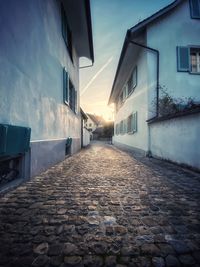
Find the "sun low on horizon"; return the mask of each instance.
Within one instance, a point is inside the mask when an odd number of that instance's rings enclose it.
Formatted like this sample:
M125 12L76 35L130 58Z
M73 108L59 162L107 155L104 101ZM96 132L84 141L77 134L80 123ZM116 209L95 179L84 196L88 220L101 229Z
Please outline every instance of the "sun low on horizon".
M103 117L103 119L107 122L115 121L114 120L114 105L112 105L112 104L108 106L106 102L104 104L103 101L100 105L98 102L95 108L95 103L90 105L87 104L87 105L82 104L81 106L84 111L84 112Z

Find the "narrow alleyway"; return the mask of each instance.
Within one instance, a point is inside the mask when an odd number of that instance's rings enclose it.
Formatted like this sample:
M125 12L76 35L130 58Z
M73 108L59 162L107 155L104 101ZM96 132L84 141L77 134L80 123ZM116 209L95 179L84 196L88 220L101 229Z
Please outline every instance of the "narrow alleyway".
M31 266L57 266L61 267L70 266L89 266L93 267L104 266L200 266L200 175L179 168L174 165L151 159L134 157L107 144L94 143L93 145L52 168L0 198L0 266L26 267Z

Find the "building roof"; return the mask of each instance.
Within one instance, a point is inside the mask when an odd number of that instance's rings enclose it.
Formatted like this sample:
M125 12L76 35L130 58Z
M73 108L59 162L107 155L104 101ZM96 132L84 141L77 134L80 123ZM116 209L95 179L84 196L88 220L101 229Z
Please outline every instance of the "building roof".
M101 124L104 124L105 122L105 120L100 116L93 114L87 113L87 116L91 118L91 119L97 126Z
M66 11L67 17L69 21L70 26L72 30L72 37L75 43L75 44L78 54L79 57L86 57L92 61L93 63L94 61L94 56L93 43L92 30L91 13L90 4L90 0L61 0Z
M83 119L83 120L87 121L88 117L85 112L84 112L82 108L80 108L80 112Z
M123 64L124 58L128 49L132 49L134 48L130 48L130 44L129 40L134 38L138 37L140 33L144 32L144 31L148 25L149 25L153 22L162 18L169 13L176 7L185 0L177 0L173 2L160 10L149 17L140 22L131 28L127 30L127 31L123 45L117 69L112 88L108 103L108 104L112 104L113 103L115 99L115 95L114 92L115 92L118 79L120 71L123 66Z

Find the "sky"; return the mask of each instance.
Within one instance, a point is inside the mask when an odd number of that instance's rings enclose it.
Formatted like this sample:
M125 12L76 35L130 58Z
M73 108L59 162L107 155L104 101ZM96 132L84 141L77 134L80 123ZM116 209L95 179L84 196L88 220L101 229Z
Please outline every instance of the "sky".
M132 27L139 22L143 20L167 5L174 1L172 0L97 0L90 0L92 21L93 40L94 52L94 63L93 67L81 69L80 74L80 86L81 106L85 112L103 116L107 120L112 120L114 115L113 106L108 106L108 102L117 67L127 29ZM80 65L86 65L90 63L88 60L82 60Z

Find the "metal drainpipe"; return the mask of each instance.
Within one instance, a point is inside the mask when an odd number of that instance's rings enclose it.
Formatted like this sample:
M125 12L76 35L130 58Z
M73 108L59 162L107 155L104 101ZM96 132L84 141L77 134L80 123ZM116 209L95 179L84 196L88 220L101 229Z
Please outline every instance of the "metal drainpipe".
M127 40L128 42L140 47L144 48L153 52L156 53L157 64L156 77L156 81L157 79L156 84L156 116L154 118L158 117L159 113L159 51L155 49L144 45L131 40L128 37Z
M130 43L143 48L151 51L155 53L156 53L157 64L156 77L156 116L153 118L157 118L159 114L159 51L155 49L144 45L131 40L132 39L127 38L127 41ZM148 151L146 155L147 157L151 157L152 156L151 149L151 135L150 128L148 125ZM128 30L128 34L130 37L130 33Z

